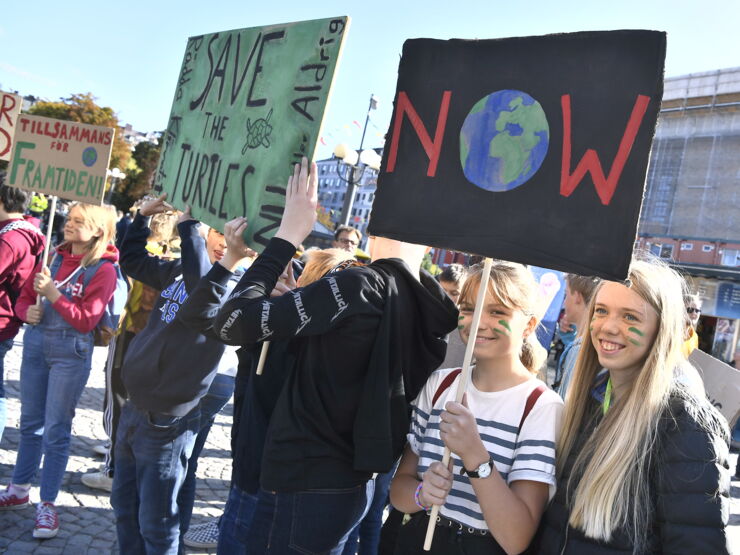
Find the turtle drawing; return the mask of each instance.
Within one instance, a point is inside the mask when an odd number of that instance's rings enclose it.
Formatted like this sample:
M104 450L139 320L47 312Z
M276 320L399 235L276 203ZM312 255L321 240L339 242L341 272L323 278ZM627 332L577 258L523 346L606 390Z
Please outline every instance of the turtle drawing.
M246 124L247 135L246 136L246 142L242 150L242 154L244 155L248 149L253 149L262 146L269 149L270 145L269 137L273 128L269 123L273 111L271 108L266 118L257 119L253 124L248 117Z

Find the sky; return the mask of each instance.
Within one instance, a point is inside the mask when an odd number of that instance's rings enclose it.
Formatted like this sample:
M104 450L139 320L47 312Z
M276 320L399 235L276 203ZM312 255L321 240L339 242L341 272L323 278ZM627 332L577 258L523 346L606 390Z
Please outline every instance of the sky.
M364 147L380 147L390 119L402 44L408 38L497 38L589 30L638 29L665 30L668 34L666 77L740 66L740 41L736 27L740 17L740 3L736 0L693 1L679 0L624 0L616 1L532 0L525 2L494 0L421 1L413 0L376 0L372 2L299 1L263 2L228 0L191 1L130 0L126 2L75 1L65 3L37 0L33 3L5 2L0 20L0 89L55 100L76 93L92 92L100 105L113 107L122 124L130 123L138 131L155 131L165 129L188 36L248 27L344 15L352 19L322 131L328 146L318 146L317 159L330 156L334 143L343 142L357 149L371 94L379 99L378 109L372 112Z

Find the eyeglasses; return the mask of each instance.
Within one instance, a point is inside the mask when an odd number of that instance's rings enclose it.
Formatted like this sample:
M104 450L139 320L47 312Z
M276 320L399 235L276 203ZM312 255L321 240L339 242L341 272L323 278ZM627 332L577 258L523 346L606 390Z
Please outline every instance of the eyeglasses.
M689 307L686 309L688 314L692 314L696 313L697 314L701 314L701 309L690 307Z

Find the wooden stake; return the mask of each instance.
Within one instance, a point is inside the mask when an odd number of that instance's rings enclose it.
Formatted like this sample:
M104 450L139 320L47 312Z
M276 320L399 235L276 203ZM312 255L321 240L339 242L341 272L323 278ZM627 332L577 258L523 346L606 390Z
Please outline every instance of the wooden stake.
M49 255L51 244L51 239L53 231L53 227L56 210L57 200L57 196L51 196L51 202L49 218L47 226L46 242L42 259L42 267L47 268ZM36 305L40 306L42 302L41 295L37 295Z
M270 341L265 341L262 347L261 352L256 371L256 375L262 375L262 373L266 359L270 344Z
M469 382L471 370L470 365L472 358L475 341L475 337L480 321L492 264L492 258L485 258L475 307L464 357L462 369L456 392L455 402L461 403ZM430 551L440 507L439 505L434 505L431 512L423 547L424 551ZM451 454L449 449L445 446L442 463L446 468L449 464Z

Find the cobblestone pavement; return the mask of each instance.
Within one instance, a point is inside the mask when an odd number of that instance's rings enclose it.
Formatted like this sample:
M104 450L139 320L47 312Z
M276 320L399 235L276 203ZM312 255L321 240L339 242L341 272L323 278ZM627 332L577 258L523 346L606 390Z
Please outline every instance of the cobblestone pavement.
M74 418L70 459L57 502L61 522L58 537L47 540L34 540L31 535L35 513L32 506L24 510L0 512L0 553L17 554L25 553L50 554L71 553L75 555L116 553L117 547L114 519L107 493L84 486L79 478L88 471L98 469L102 463L102 457L94 455L92 447L106 440L102 425L102 408L104 389L105 348L95 348L92 371ZM227 498L231 468L229 448L232 407L230 402L217 417L199 462L198 471L197 494L193 515L193 526L221 513ZM22 345L22 331L16 338L14 346L5 359L5 384L7 399L7 423L0 447L0 485L4 488L10 480L18 446L19 392L19 374ZM740 555L740 481L732 479L732 502L729 532L735 552ZM31 490L31 501L38 501L38 487ZM188 550L188 553L215 553L215 551ZM733 470L738 454L734 452L731 461Z
M57 502L60 520L60 531L56 538L38 541L32 537L35 509L32 505L22 510L0 512L0 553L15 554L27 553L42 554L108 554L117 552L116 534L113 513L107 492L89 488L81 483L81 476L88 471L96 471L102 466L103 458L92 451L93 446L102 443L107 439L102 426L102 410L104 390L104 365L107 353L107 348L95 347L92 369L86 388L78 405L74 421L70 456L61 490ZM230 402L217 417L199 461L196 499L191 524L196 525L221 514L227 497L231 470L231 462L229 449L232 406ZM14 346L5 359L5 386L7 398L7 421L0 448L0 485L3 489L10 481L16 456L19 436L18 429L20 411L19 390L19 375L22 347L22 332L16 337ZM38 486L31 489L31 502L38 502ZM215 553L215 549L211 551L189 549L188 553Z

